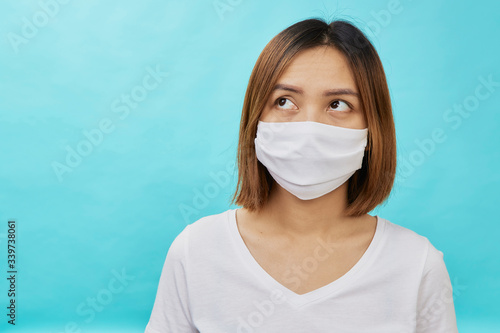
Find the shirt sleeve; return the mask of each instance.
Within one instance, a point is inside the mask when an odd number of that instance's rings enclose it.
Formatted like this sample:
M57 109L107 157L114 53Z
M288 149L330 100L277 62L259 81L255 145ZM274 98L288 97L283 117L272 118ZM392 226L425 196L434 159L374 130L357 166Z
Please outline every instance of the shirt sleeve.
M428 241L428 247L426 259L418 293L417 310L417 318L416 333L458 333L455 311L453 300L453 291L450 278L443 257L443 252L439 251Z
M188 299L187 279L186 267L187 269L186 254L186 250L189 224L173 241L167 253L160 277L155 300L150 318L144 333L199 333L192 321Z

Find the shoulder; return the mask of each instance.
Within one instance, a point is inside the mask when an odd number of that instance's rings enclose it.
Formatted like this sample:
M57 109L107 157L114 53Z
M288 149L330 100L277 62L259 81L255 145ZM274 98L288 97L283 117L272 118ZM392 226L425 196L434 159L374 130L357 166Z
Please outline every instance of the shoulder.
M419 249L427 252L428 245L432 245L427 237L418 233L414 231L409 228L403 226L392 222L386 219L378 217L383 221L384 225L384 233L386 237L386 243L389 245L411 249Z
M206 248L213 245L210 243L217 243L227 230L227 227L232 210L230 209L219 213L205 216L200 218L194 222L185 226L183 230L178 234L172 243L171 247L172 251L179 252L185 251L189 248L195 247L200 248Z
M384 223L384 244L387 252L399 257L408 259L415 264L418 264L423 274L432 269L438 267L442 267L444 263L443 258L443 252L437 249L427 237L416 232L408 228L392 222L386 219L382 219Z
M227 229L227 223L229 222L230 214L233 210L229 209L228 210L215 214L205 216L188 225L187 228L191 238L207 237L212 235L219 234Z
M190 224L187 224L177 235L172 242L167 253L167 258L171 261L177 261L182 262L188 257L199 255L209 248L214 248L221 244L220 240L226 230L230 211L232 210L228 210L217 214L208 215L201 218Z

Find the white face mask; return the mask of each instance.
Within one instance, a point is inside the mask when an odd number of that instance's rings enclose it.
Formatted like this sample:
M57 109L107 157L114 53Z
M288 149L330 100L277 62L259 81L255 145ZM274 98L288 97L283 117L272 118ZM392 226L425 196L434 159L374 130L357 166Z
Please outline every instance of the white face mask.
M367 140L368 129L350 129L311 121L289 122L266 122L258 121L257 135L254 141L257 159L265 166L275 181L289 192L300 199L305 200L315 199L332 191L344 183L361 167Z

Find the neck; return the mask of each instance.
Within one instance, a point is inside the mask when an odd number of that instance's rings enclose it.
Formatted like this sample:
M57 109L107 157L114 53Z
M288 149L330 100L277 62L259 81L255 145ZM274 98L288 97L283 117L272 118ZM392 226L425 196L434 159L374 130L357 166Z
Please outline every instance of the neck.
M272 230L278 234L289 236L292 238L315 237L327 234L333 235L339 239L347 237L353 233L356 226L353 222L353 218L345 215L345 209L347 205L347 188L348 182L346 182L334 190L318 198L310 200L302 200L296 197L274 182L272 188L268 201L259 213L261 221L264 221Z

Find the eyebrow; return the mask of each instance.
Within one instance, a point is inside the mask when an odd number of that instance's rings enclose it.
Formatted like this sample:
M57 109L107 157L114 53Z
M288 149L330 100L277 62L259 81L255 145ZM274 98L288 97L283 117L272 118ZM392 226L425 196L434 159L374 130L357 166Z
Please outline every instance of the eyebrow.
M335 95L351 95L355 96L359 98L359 94L351 89L347 88L340 88L336 89L332 89L324 91L323 94L324 97ZM276 84L273 89L272 91L281 90L289 91L294 92L299 94L303 94L303 90L300 88L291 85L283 84Z

